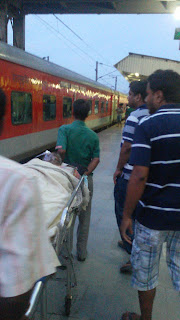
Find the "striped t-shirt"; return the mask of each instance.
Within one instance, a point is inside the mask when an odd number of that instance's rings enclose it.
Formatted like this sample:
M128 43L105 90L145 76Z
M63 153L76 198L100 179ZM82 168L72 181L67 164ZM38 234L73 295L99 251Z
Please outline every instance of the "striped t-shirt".
M156 113L147 118L141 120L136 130L130 160L131 165L136 165L149 167L149 175L144 192L139 202L136 213L137 220L146 227L157 230L180 230L180 104L166 104L159 109Z
M123 134L121 144L121 148L125 140L126 141L132 143L133 143L134 135L136 127L141 119L144 117L149 115L149 111L146 106L147 105L142 105L136 110L132 112L131 113L129 117L127 118L123 132ZM124 179L129 180L133 167L133 166L128 163L130 162L127 162L124 167L123 170L123 175Z

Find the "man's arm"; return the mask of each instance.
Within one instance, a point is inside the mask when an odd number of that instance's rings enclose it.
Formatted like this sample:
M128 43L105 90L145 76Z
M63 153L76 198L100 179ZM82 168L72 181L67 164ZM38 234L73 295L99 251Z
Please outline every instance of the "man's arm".
M88 175L90 175L94 170L97 166L99 164L100 160L99 158L93 158L87 168L87 171L83 174Z
M87 175L91 174L95 169L99 163L100 161L100 159L98 158L94 158L90 163L87 168L87 171L83 174ZM62 149L58 148L60 149L56 149L57 151L60 155L63 161L64 161L65 156L66 152L67 151Z
M59 147L60 148L56 147L55 149L60 156L63 162L64 162L66 152L67 151L63 149Z
M90 175L95 169L99 163L100 161L100 154L99 139L96 133L93 147L92 156L91 154L92 159L87 168L87 171L83 174L87 175Z
M130 156L131 150L131 143L127 141L124 141L124 142L121 149L119 156L119 158L116 170L113 176L114 184L116 184L116 177L120 175L121 175L123 168L128 161Z
M58 134L57 141L55 149L59 154L64 162L66 151L67 143L66 126L64 125L62 126L58 129Z
M123 214L123 218L120 229L122 237L128 242L131 243L131 241L129 237L128 237L126 233L127 229L132 233L132 221L131 217L134 210L135 210L136 206L142 195L144 191L149 172L149 167L135 165L132 172L128 185L124 209Z

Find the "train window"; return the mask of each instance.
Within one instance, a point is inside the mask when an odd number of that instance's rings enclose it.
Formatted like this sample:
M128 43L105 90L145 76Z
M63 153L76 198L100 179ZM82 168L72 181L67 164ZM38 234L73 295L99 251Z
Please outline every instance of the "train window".
M108 111L108 101L106 101L106 114Z
M89 115L93 114L92 113L92 100L88 100L88 102L90 106L90 110L88 114Z
M56 117L56 97L52 95L43 95L43 120L45 121L54 120Z
M101 102L101 113L104 113L105 109L104 111L104 102Z
M72 99L68 97L63 97L63 118L67 118L71 117L72 113Z
M27 124L32 122L32 96L30 93L20 92L12 92L11 95L11 118L12 124L17 125L23 124Z
M95 101L94 113L97 114L99 111L99 101Z

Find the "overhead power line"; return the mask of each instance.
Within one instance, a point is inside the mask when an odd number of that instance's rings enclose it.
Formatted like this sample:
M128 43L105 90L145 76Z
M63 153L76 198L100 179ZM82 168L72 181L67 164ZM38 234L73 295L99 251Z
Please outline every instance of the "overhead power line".
M103 77L108 76L108 75L113 73L117 71L118 70L115 70L111 72L97 78L99 79Z
M60 31L56 29L50 24L41 18L37 15L35 17L39 20L53 33L60 39L59 35L76 48L81 51L81 52L92 60L95 61L95 58L90 55L85 51L80 48L73 42L63 35ZM54 17L59 21L75 35L76 35L76 37L86 44L86 46L90 47L82 38L69 27L60 19L54 14ZM114 71L108 73L104 75L99 77L99 79L102 79L101 81L105 82L108 86L112 87L112 84L109 83L103 79L102 78L108 76L113 73L117 71L118 70L114 70ZM71 47L66 43L71 49L73 51L83 59L85 58L77 52ZM100 65L108 67L114 68L114 66L109 65L99 62ZM89 66L94 67L93 65L87 62L87 59L86 62ZM93 50L95 51L94 48Z
M101 79L101 82L103 82L108 86L112 88L114 87L112 84L103 79Z
M75 35L76 35L76 37L82 41L86 46L95 52L97 52L95 53L104 60L104 58L97 50L92 47L85 41L83 41L85 40L81 38L83 37L81 37L73 30L58 17L56 16L58 15L53 14L56 19L60 22ZM106 64L101 63L104 65Z
M95 59L86 52L80 48L74 43L67 38L60 32L57 30L47 22L43 20L43 19L36 15L36 17L49 27L51 29L61 35L65 40L69 42L84 54L89 57L92 61L95 61Z
M98 53L95 49L87 44L82 38L83 37L81 37L65 23L55 14L53 14L56 19L60 22L69 30L80 40L89 48L95 52L104 59L104 57L102 57L102 55ZM101 62L98 63L103 66L108 67L115 69L115 67L111 65L106 64ZM97 79L101 79L101 78L106 76L110 73L106 74L98 78L98 76L96 76L96 82L97 80ZM95 70L96 70L97 73L97 66ZM113 72L115 72L114 70Z
M101 65L103 65L108 67L115 68L114 66L105 64L100 62L98 63Z
M50 30L58 39L62 40L57 32L54 32L57 30L54 30L43 20L39 17L37 16L34 17L36 18L42 22L48 30ZM75 54L79 56L81 59L85 60L88 65L89 63L89 66L93 67L93 65L88 62L85 58L86 57L84 57L74 50L70 45L66 43L67 46L74 52L75 52Z
M77 37L82 41L84 42L84 40L75 32L66 24L59 18L54 14L53 14L55 18L59 21L65 26L67 27L65 28L68 28L75 36L76 34L76 38Z

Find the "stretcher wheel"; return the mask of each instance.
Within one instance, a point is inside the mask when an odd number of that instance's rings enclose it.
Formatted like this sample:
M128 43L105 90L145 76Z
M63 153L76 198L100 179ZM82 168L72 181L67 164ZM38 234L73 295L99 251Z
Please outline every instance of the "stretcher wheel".
M72 297L66 296L65 299L65 312L66 316L69 316L70 315L70 311L71 307Z

